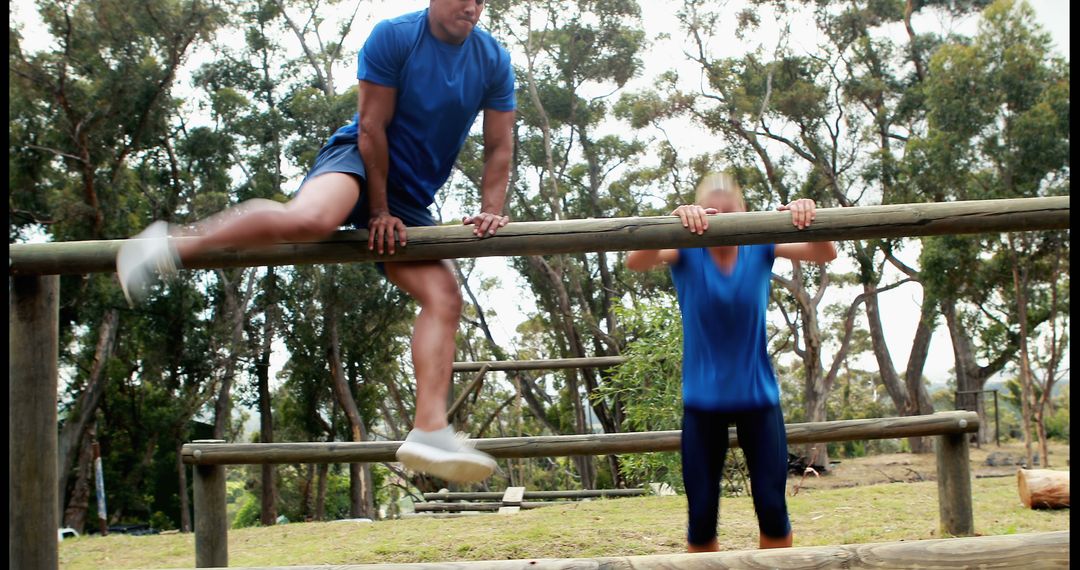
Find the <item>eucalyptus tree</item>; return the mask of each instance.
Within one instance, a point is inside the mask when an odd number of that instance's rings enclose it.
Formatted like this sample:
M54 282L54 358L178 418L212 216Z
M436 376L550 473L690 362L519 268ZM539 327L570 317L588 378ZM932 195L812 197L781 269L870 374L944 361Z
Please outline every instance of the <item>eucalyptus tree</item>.
M10 28L9 70L11 105L10 240L20 240L36 228L54 241L124 237L148 218L169 215L180 196L161 157L166 154L180 107L175 95L177 76L193 49L208 38L223 21L218 3L189 2L44 2L36 3L49 45L39 50L27 50L22 30ZM94 425L106 456L116 453L141 454L124 476L137 481L146 475L147 462L158 442L145 438L128 452L109 447L110 429L131 429L105 413L95 421L95 414L116 392L114 383L128 381L150 355L141 349L161 353L160 345L130 349L142 341L124 332L143 329L140 321L159 315L128 311L109 275L62 278L61 332L64 346L73 347L60 358L72 365L73 375L67 388L76 407L64 414L59 459L60 485L64 488L76 451L90 442L84 440L86 426ZM190 407L171 399L162 414L172 414L170 433L186 429ZM148 380L133 383L135 392L172 389ZM109 503L121 512L128 506L123 499ZM206 379L200 372L191 374L196 385ZM198 320L189 314L184 321L197 328ZM113 365L121 354L130 360L125 364ZM63 504L67 489L60 489Z
M611 114L612 96L641 70L641 55L645 45L638 3L626 0L534 1L488 7L492 30L515 54L515 67L519 87L515 163L509 206L514 219L547 219L631 215L634 201L627 193L630 187L613 184L645 150L639 141L603 131ZM592 254L525 257L513 262L536 296L551 334L547 352L567 357L618 354L624 344L613 307L622 295L610 254ZM604 375L593 370L565 371L565 387L559 391L573 413L567 423L560 420L559 431L588 432L588 416L596 417L603 432L620 430L622 402L597 396L596 391ZM584 485L595 483L597 474L592 458L575 459ZM610 458L612 477L619 478L616 459Z
M941 46L930 60L926 84L927 132L908 141L903 168L913 179L912 191L940 199L984 199L1068 194L1069 188L1069 64L1051 52L1049 36L1035 23L1033 10L1027 3L1000 0L984 10L976 36L970 42L952 42ZM1067 231L925 239L921 261L925 270L933 267L933 279L926 282L929 293L940 303L952 336L961 407L982 409L974 393L983 389L988 378L1015 360L1024 393L1025 441L1031 454L1030 425L1036 404L1032 387L1031 344L1039 330L1048 328L1054 346L1049 367L1052 378L1067 340L1059 334L1063 314L1067 320L1067 304L1062 303L1060 260L1068 249ZM989 363L981 366L976 358L982 357Z

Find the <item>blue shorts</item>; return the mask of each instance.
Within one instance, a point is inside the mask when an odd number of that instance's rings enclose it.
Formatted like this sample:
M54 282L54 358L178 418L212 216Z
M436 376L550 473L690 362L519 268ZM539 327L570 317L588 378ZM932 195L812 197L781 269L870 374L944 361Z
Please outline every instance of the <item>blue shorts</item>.
M761 534L771 538L784 538L791 532L786 502L787 458L786 432L780 407L777 405L759 410L740 412L715 412L698 410L684 407L681 442L683 477L688 504L688 543L696 545L705 545L717 536L721 480L728 447L728 428L730 423L735 423L740 446L746 458L751 480L751 492Z
M301 189L308 180L325 173L338 172L350 174L357 178L361 189L359 199L345 222L355 228L366 228L370 218L368 198L366 187L366 171L357 146L354 142L347 144L326 145L320 150L313 166L301 184ZM405 192L394 186L388 184L387 193L388 205L391 215L400 218L406 226L432 226L437 225L427 207L416 203Z

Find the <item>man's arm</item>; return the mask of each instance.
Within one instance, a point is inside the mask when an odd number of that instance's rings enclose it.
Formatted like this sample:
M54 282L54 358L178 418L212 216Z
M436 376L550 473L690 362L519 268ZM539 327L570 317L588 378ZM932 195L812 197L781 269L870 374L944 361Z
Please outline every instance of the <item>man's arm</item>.
M484 148L484 165L481 184L481 211L478 215L467 217L463 220L463 224L471 224L475 225L474 234L481 237L495 234L498 228L506 225L509 220L508 216L503 215L509 179L509 174L513 148L513 138L512 131L515 118L515 111L498 111L485 108L483 126Z
M378 245L378 253L382 254L384 242L389 246L389 253L394 254L394 233L396 229L402 245L406 242L404 225L401 220L390 215L387 200L388 149L386 129L394 114L396 101L396 89L366 81L360 81L358 91L358 107L360 118L358 129L358 148L367 173L366 182L370 211L369 232L369 250Z

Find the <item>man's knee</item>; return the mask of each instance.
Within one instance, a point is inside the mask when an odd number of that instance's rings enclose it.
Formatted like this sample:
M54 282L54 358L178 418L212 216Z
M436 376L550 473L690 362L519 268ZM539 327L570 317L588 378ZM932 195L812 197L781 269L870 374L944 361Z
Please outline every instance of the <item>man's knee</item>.
M279 230L285 240L303 240L316 239L328 236L340 227L340 223L326 215L315 215L300 211L293 211L288 213Z
M427 303L421 303L426 308L430 308L438 312L443 318L457 322L460 318L463 308L463 299L457 282L451 275L449 279L442 280L437 284L433 286L431 294Z

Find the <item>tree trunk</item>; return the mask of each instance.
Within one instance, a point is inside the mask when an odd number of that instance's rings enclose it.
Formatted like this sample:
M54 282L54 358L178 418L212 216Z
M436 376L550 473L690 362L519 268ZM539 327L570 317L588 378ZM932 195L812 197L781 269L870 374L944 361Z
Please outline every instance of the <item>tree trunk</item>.
M924 304L922 309L903 378L897 372L884 336L884 327L881 321L879 300L876 284L864 283L866 311L874 355L879 369L879 376L895 406L899 415L906 416L934 413L932 403L928 392L922 382L922 375L933 331L934 310L931 304ZM933 451L932 437L914 437L908 439L913 453L929 453Z
M820 422L827 421L826 403L829 395L821 381L823 375L816 368L809 366L804 358L804 364L806 377L805 388L805 413L807 422ZM826 471L829 467L829 460L827 448L827 444L823 443L805 445L802 452L808 464L821 465Z
M182 447L184 443L182 440L177 442L176 454L177 462L180 511L180 532L185 533L192 532L190 501L188 495L187 468L182 459Z
M1034 399L1028 348L1027 297L1028 280L1026 267L1020 267L1013 234L1009 234L1008 240L1011 256L1012 265L1011 270L1016 298L1017 315L1020 331L1019 346L1021 391L1022 429L1026 458L1026 465L1029 469L1034 465L1033 461L1032 428L1034 417L1032 404Z
M252 268L235 272L235 281L229 280L225 270L218 271L225 297L225 315L231 325L229 340L220 389L215 405L215 419L213 439L226 439L226 435L231 423L231 387L235 377L236 364L238 360L245 316L245 309L253 293L254 278ZM248 289L241 299L239 288L243 284L245 277L248 277Z
M942 315L945 317L953 347L958 391L965 392L957 395L957 408L977 412L980 418L980 427L977 437L979 442L988 442L992 433L991 424L987 421L984 400L980 394L971 392L983 390L987 379L1002 369L1015 352L1016 348L1011 341L987 366L978 365L975 358L975 350L970 334L957 311L957 301L946 299L941 302Z
M904 376L912 415L925 415L934 413L933 403L926 386L922 380L923 372L928 355L930 343L932 338L936 311L933 305L924 301ZM914 437L908 439L913 453L933 453L933 439L929 437Z
M869 325L874 354L878 364L881 381L893 402L898 413L902 415L909 415L910 406L906 387L897 373L886 343L884 337L883 327L881 322L878 296L876 292L876 285L872 283L864 283L864 291L869 294L865 300L866 312Z
M95 413L105 392L107 381L103 379L105 365L115 344L118 325L118 312L113 309L106 312L99 326L99 334L92 367L83 390L62 427L58 439L58 483L60 503L58 507L63 515L68 480L75 454L84 438L85 432Z
M274 443L273 430L272 403L269 385L269 370L275 322L273 311L276 303L276 277L273 267L269 267L266 278L267 288L267 302L264 312L264 327L262 345L256 371L259 398L258 403L260 418L260 442L265 443ZM261 465L260 521L263 526L274 525L277 517L277 487L275 478L276 468L271 464Z
M324 305L324 320L327 336L327 353L331 374L333 392L349 423L351 440L355 442L364 442L365 432L362 419L343 369L340 350L335 273L332 267L328 270L329 279L328 298ZM365 470L363 464L350 464L350 517L355 518L374 518L364 498L373 494L370 490L370 470Z
M77 472L70 499L63 513L63 526L74 529L82 535L84 532L91 492L94 487L94 465L92 449L92 442L90 437L85 437L79 454Z
M320 463L317 468L317 493L315 505L315 513L314 518L318 521L326 521L326 516L325 507L326 493L328 482L328 471L329 465L325 463Z
M314 481L315 464L307 464L300 469L302 474L301 480L302 490L301 488L302 502L302 514L305 520L312 515L312 485Z

